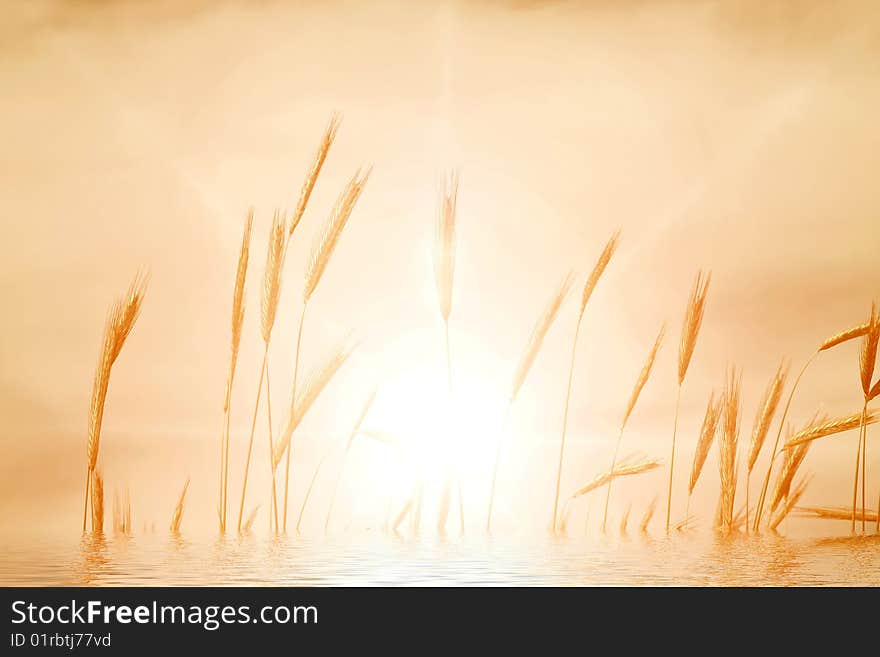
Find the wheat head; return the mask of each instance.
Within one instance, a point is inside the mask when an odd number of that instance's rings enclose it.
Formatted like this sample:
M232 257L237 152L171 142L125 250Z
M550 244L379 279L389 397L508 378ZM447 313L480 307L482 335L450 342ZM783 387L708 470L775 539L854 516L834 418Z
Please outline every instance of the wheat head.
M861 386L867 401L872 393L872 381L880 338L880 317L877 316L874 302L872 304L870 318L868 324L869 328L862 341L862 347L859 354Z
M634 455L623 459L615 466L614 470L600 475L584 486L576 490L571 496L573 498L579 497L603 486L613 479L626 476L633 476L661 467L662 461L655 459L637 459Z
M856 413L831 420L826 420L809 426L796 433L788 439L783 448L787 450L802 444L824 437L859 428L861 423L862 415L861 411ZM876 409L868 409L865 420L866 425L874 424L880 419L880 415Z
M616 230L606 244L587 280L582 291L579 314L583 315L588 302L597 284L607 267L617 248L621 230Z
M170 527L172 533L179 533L183 515L185 500L190 480L188 477L183 488L174 511Z
M511 401L515 400L540 350L544 340L570 291L573 281L573 273L569 272L565 277L542 314L534 326L525 349L521 356L513 378L510 397Z
M711 271L704 276L701 270L696 277L687 308L683 324L679 348L678 369L678 384L682 384L685 377L693 354L703 318L708 290L711 280Z
M311 167L303 183L297 205L288 227L288 241L302 219L309 200L327 156L336 136L341 120L339 114L333 114L323 135Z
M779 367L765 390L764 394L759 405L752 432L747 461L747 471L751 473L767 436L774 416L780 402L788 372L785 363L780 363Z
M439 307L441 316L445 323L451 314L455 261L455 225L457 200L459 180L457 173L453 172L448 179L444 179L441 190L441 200L434 249L434 267Z
M353 347L345 345L336 349L323 361L321 365L308 375L304 384L297 393L296 397L292 399L288 416L284 431L275 446L273 457L273 466L277 467L289 445L292 435L320 394L352 353Z
M741 376L733 366L729 372L723 396L723 420L721 428L720 447L721 513L721 528L729 531L733 528L735 495L736 491L737 451L739 432L741 397Z
M317 286L333 252L370 175L369 167L365 172L356 171L337 200L335 205L327 221L312 248L306 270L304 290L304 302L307 303Z
M661 326L654 344L645 362L634 387L622 421L622 427L625 426L637 402L641 392L649 377L665 333L665 324Z
M261 332L264 341L268 346L275 321L280 294L282 268L285 246L285 218L282 212L276 209L274 213L267 249L267 256L262 289L261 308Z
M830 337L821 344L818 351L824 351L832 348L850 340L863 336L869 331L869 323L864 323L841 332Z
M789 514L799 501L812 479L812 475L806 475L795 485L793 490L786 497L786 501L778 513L770 523L770 530L776 530L779 525Z
M715 437L723 405L721 400L715 401L715 392L711 391L694 456L689 482L688 493L692 494L698 480Z

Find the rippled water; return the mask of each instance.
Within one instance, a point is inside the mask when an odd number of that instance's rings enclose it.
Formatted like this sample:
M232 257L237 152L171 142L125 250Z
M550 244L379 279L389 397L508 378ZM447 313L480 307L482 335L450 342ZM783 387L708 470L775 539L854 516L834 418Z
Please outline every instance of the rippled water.
M191 540L149 535L130 537L85 538L56 542L35 541L4 547L5 556L0 564L0 583L7 585L283 585L287 586L390 585L880 585L880 536L837 539L789 539L777 536L749 537L687 536L592 539L554 538L523 540L511 538L448 539L408 539L379 533L339 537L319 541L296 537Z

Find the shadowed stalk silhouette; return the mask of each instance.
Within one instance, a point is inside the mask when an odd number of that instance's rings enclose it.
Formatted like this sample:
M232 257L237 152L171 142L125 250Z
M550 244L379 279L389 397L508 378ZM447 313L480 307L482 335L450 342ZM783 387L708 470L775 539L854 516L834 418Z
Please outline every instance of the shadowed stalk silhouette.
M564 407L563 420L555 489L553 512L551 526L555 533L557 525L557 515L567 426L577 343L586 306L598 282L610 261L616 249L620 234L619 229L610 238L598 259L582 290L581 299L572 346Z
M85 534L90 500L90 486L99 455L100 441L104 410L112 367L118 356L139 315L150 276L145 273L138 273L130 285L126 295L111 306L105 321L103 340L96 371L94 377L90 405L87 448L87 469L82 529Z
M860 380L864 397L862 416L856 462L856 471L854 477L853 512L851 532L855 533L856 502L859 474L859 458L861 454L861 469L862 491L861 499L862 513L862 529L864 533L866 521L864 515L866 504L866 465L867 457L866 446L867 428L865 422L868 403L873 399L871 382L872 382L880 337L880 320L877 316L874 302L872 303L867 332L863 338L861 348L859 352Z
M341 119L338 114L333 114L330 120L317 150L311 166L303 182L296 208L289 224L285 254L295 231L303 217L316 183L337 133ZM299 359L299 351L302 334L302 328L305 318L305 304L302 310L296 345L293 380L291 397L295 400ZM290 465L290 451L286 456L283 519L283 529L286 533L286 527Z
M690 501L695 487L699 478L715 437L723 405L721 398L716 402L714 389L710 394L700 433L694 455L688 487L688 494L684 522L684 527L686 528L689 515Z
M721 493L720 518L720 527L722 531L730 533L734 528L734 507L736 488L737 466L737 447L739 435L739 431L741 400L741 374L737 373L735 367L730 367L723 395L723 413L719 448L720 456L719 460Z
M749 522L750 477L765 440L779 404L787 375L787 368L783 362L779 366L776 372L765 390L764 395L758 407L758 411L754 422L747 459L745 522L746 531L748 534Z
M302 338L308 303L314 293L347 223L369 177L371 169L367 168L363 173L359 168L354 174L338 198L327 220L312 247L305 274L302 311L299 323L294 360L294 369L291 399L295 402L297 398L297 384ZM283 531L286 531L291 455L289 451L286 457L283 512Z
M459 181L457 173L453 172L442 184L440 205L434 249L434 267L439 311L444 325L445 349L448 382L449 404L453 404L453 384L450 333L450 316L452 308L455 264L455 222ZM438 521L438 527L445 527L449 506L448 501L448 483L444 488L443 498L445 503L441 505ZM460 531L464 531L463 501L460 476L456 473L455 480L457 488L459 507Z
M618 453L625 427L643 388L649 377L664 336L665 328L665 323L659 331L654 344L640 373L633 390L623 418L617 439L609 472L612 475L608 478L602 525L602 531L605 532L610 496L611 486L616 466Z
M711 271L703 278L703 271L698 271L686 310L683 322L679 346L677 374L677 388L669 469L669 478L666 515L666 532L669 532L670 522L676 439L682 386L691 361L703 319L707 295L711 279Z
M503 440L512 407L531 369L545 339L571 289L573 281L573 273L569 272L557 289L550 302L534 326L525 349L522 354L514 374L510 393L502 421L500 435L497 441L491 483L486 524L486 532L490 531L494 502L494 496Z
M182 490L173 514L170 526L170 530L172 534L179 534L182 520L186 496L190 481L189 477L188 477Z
M331 445L325 452L319 461L311 479L303 500L299 514L295 531L299 532L306 507L308 503L315 482L325 461L333 450ZM347 454L352 442L359 432L362 425L372 405L376 395L376 389L373 390L364 404L354 424L346 442L344 454Z
M253 413L242 485L242 490L237 527L241 533L244 506L257 417L267 365L270 341L276 315L281 283L281 268L285 247L285 220L280 211L275 210L267 247L267 256L261 298L261 333L264 344L264 350L258 382L258 389ZM275 479L272 475L272 509L277 521L277 497L275 491ZM269 437L270 446L269 457L271 467L272 441L270 432ZM275 525L276 531L278 526L276 521ZM273 474L270 466L270 475Z
M807 359L794 381L788 396L780 419L777 433L764 479L755 514L755 519L752 525L752 531L758 532L763 513L764 505L772 471L776 458L782 433L795 392L801 379L809 367L821 353L851 340L866 335L868 328L868 324L861 324L831 336L825 340L811 356Z
M242 333L245 310L245 284L249 258L250 243L254 214L252 208L247 215L240 250L235 281L233 299L231 329L231 343L229 367L227 377L223 409L224 413L223 430L221 438L219 520L221 533L226 533L229 454L229 442L231 397Z

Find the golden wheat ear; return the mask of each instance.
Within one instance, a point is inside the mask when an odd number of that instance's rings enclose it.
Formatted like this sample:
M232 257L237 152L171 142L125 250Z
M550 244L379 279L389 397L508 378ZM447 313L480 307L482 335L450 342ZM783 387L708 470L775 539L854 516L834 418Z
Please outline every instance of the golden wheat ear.
M662 465L662 461L655 459L638 459L633 456L622 459L620 463L616 465L614 469L600 475L587 484L576 490L570 497L574 498L582 496L605 485L613 479L628 476L633 476L656 469Z
M737 450L741 403L741 374L738 374L735 368L731 367L726 383L723 400L723 417L719 461L721 488L721 528L731 532L734 525L734 507L736 488L737 462Z
M747 471L751 473L768 434L774 416L780 402L788 372L785 362L781 363L766 389L759 405L752 432L747 461Z
M660 329L650 352L637 379L634 387L623 418L622 425L624 427L633 411L641 392L649 378L657 355L661 346L665 332L665 323Z
M716 403L715 396L715 391L711 391L694 456L688 488L688 494L692 494L701 473L716 434L723 404L720 398Z
M570 272L565 277L539 319L534 326L528 342L515 371L511 390L510 399L515 400L537 356L546 337L570 291L575 276Z
M447 322L451 313L452 305L455 262L455 226L459 179L457 172L452 172L448 178L443 180L441 191L440 209L437 224L434 252L434 267L439 309L442 319Z
M339 197L330 215L321 232L313 245L309 258L306 271L303 297L306 304L314 292L338 243L339 239L368 180L371 173L371 168L367 168L363 173L359 168L354 174Z
M261 331L264 342L268 344L270 340L276 317L281 285L281 277L285 243L285 219L282 211L276 210L273 216L273 220L267 248L267 256L262 289L261 308Z
M703 319L708 291L711 280L711 272L704 275L701 270L696 277L687 308L683 324L679 349L678 372L678 384L682 384L687 372L694 350Z
M789 438L784 445L783 449L788 450L799 445L821 438L852 430L860 427L862 419L862 412L860 412L830 420L824 420L806 427ZM880 420L880 413L875 409L867 409L865 420L866 425L874 424Z
M312 193L331 147L334 141L341 122L341 116L335 112L331 117L320 142L311 166L303 183L297 205L288 227L288 241L293 234L303 216Z
M872 302L870 318L868 324L869 328L862 341L862 347L860 351L860 379L864 395L867 399L871 394L873 374L878 350L878 343L880 343L880 317L877 316L875 305Z

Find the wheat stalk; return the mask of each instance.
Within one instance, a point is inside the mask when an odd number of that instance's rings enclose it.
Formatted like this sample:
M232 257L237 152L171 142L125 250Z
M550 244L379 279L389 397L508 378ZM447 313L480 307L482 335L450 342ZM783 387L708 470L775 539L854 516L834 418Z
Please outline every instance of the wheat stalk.
M104 497L103 478L99 471L95 470L92 474L93 482L91 492L91 526L93 534L102 534L104 522Z
M261 333L264 343L264 348L258 383L258 388L253 413L242 485L242 490L237 527L241 534L245 499L256 424L264 380L267 370L269 346L274 325L280 293L281 273L285 249L285 218L277 209L274 213L267 246L267 253L261 295ZM277 513L274 475L272 478L272 509L277 520ZM269 426L269 457L271 466L272 445L271 420ZM267 410L271 417L271 407ZM277 531L277 521L275 526Z
M787 366L782 362L769 383L759 404L753 427L747 459L746 496L746 531L748 532L750 488L750 479L752 471L768 434L774 416L779 404L787 375Z
M715 437L722 408L722 400L715 401L715 390L711 391L694 455L688 487L688 493L685 516L685 521L688 517L690 504L693 491L699 478Z
M450 316L452 307L455 261L455 226L459 179L457 173L453 171L448 180L444 179L441 190L440 210L438 216L436 235L434 247L434 267L439 309L444 326L445 348L449 394L452 400L453 386L450 332ZM460 532L464 530L463 502L460 477L456 476L459 506ZM441 506L439 522L445 523L449 505ZM444 487L444 494L448 491Z
M223 433L221 439L220 485L220 503L221 511L219 517L221 534L225 532L226 526L228 482L230 414L231 395L242 333L245 310L245 284L249 258L250 243L254 215L252 208L247 215L240 250L236 274L233 297L231 328L231 345L229 367L227 378L223 409L224 415Z
M572 346L565 400L562 429L555 490L552 523L555 532L563 462L569 409L576 352L583 316L588 302L598 282L608 265L616 249L620 234L619 229L611 237L606 244L585 283L581 296L581 301Z
M633 411L641 392L649 377L664 336L665 328L665 323L660 329L653 345L637 379L625 411L616 443L611 464L610 472L614 472L618 453L625 427L630 416ZM612 478L608 479L602 526L602 531L605 532L611 488Z
M619 529L619 533L622 535L626 535L627 531L629 516L631 512L632 503L630 501L627 506L621 518L621 521Z
M874 303L872 303L868 325L869 329L862 341L862 347L859 353L860 377L864 396L863 417L862 425L860 428L859 449L861 453L862 503L862 529L864 533L866 521L864 515L866 504L865 492L866 484L867 440L867 428L864 421L867 411L867 404L872 398L872 389L871 385L880 338L880 318L877 317ZM856 473L854 479L856 488L858 480L858 454L857 456ZM853 532L855 520L855 500L853 510Z
M604 486L614 479L627 476L634 476L658 468L663 462L657 459L641 458L632 455L622 459L613 469L598 476L588 483L572 493L571 498L577 498Z
M650 522L653 517L656 507L657 497L653 497L644 514L640 522L639 530L643 534L647 533L648 526Z
M799 516L806 516L811 515L821 519L844 520L850 520L851 516L851 509L848 507L796 507ZM876 521L878 517L878 512L873 510L866 510L866 514L868 521Z
M311 479L302 503L297 521L296 530L299 534L304 513L314 485L323 466L333 449L332 446L325 451L316 468ZM363 406L349 435L345 447L345 454L347 454L353 440L358 433L363 422L368 414L376 395L376 390L374 389Z
M170 527L170 531L174 534L179 534L183 515L186 496L190 481L189 477L188 477L182 490L172 516Z
M90 486L93 473L96 467L99 454L101 432L104 410L112 367L118 356L139 315L150 276L142 272L136 275L125 296L118 300L112 305L105 322L103 341L98 363L94 377L90 405L87 447L87 465L86 486L83 519L83 532L85 532L90 498Z
M795 392L802 378L809 367L821 353L858 337L864 336L868 329L868 324L861 324L833 335L821 343L817 349L807 360L802 367L794 381L783 410L767 470L764 478L752 528L757 533L762 518L765 500L769 485L772 471L776 458L782 433Z
M338 198L322 230L313 244L306 268L303 299L303 306L297 334L293 380L291 397L294 402L297 398L297 387L302 338L308 302L316 289L346 225L370 175L371 169L369 168L364 172L357 170ZM283 518L283 531L286 531L291 455L292 450L287 452L285 467Z
M806 456L811 443L807 442L785 451L785 460L777 478L772 497L770 508L772 514L784 499L788 497L791 487L792 482L799 468Z
M784 445L783 449L788 450L801 444L854 429L860 427L862 413L853 414L812 424L791 436ZM875 410L869 408L866 417L866 424L872 424L880 420L880 414Z
M736 477L737 465L736 460L739 430L741 395L740 390L742 376L737 374L736 369L732 367L729 372L723 396L723 416L722 429L719 448L720 454L719 458L721 486L721 529L730 532L733 528L733 516L736 486Z
M494 502L494 496L504 434L511 409L534 362L549 331L570 291L573 280L573 273L569 272L557 289L554 295L535 324L514 373L510 393L501 426L501 435L497 441L491 483L486 525L486 532L490 531Z
M276 446L272 457L273 467L277 468L289 446L293 434L321 393L352 353L353 347L346 345L335 349L325 359L321 366L314 369L308 376L304 385L296 398L291 401L288 417L284 429Z
M793 491L786 496L786 502L775 517L770 524L770 529L775 531L779 525L789 514L799 501L812 479L812 475L807 475L800 480L795 486Z
M703 277L703 271L698 271L685 313L679 345L677 388L670 458L670 465L667 500L666 527L667 535L670 527L672 492L677 431L682 386L691 361L702 322L705 309L707 295L711 278L711 271Z
M330 149L335 139L341 118L338 114L333 114L323 135L312 164L303 183L297 205L288 227L288 242L304 215L309 200Z
M260 506L258 503L251 511L243 525L240 530L240 532L246 534L250 533L257 515Z

